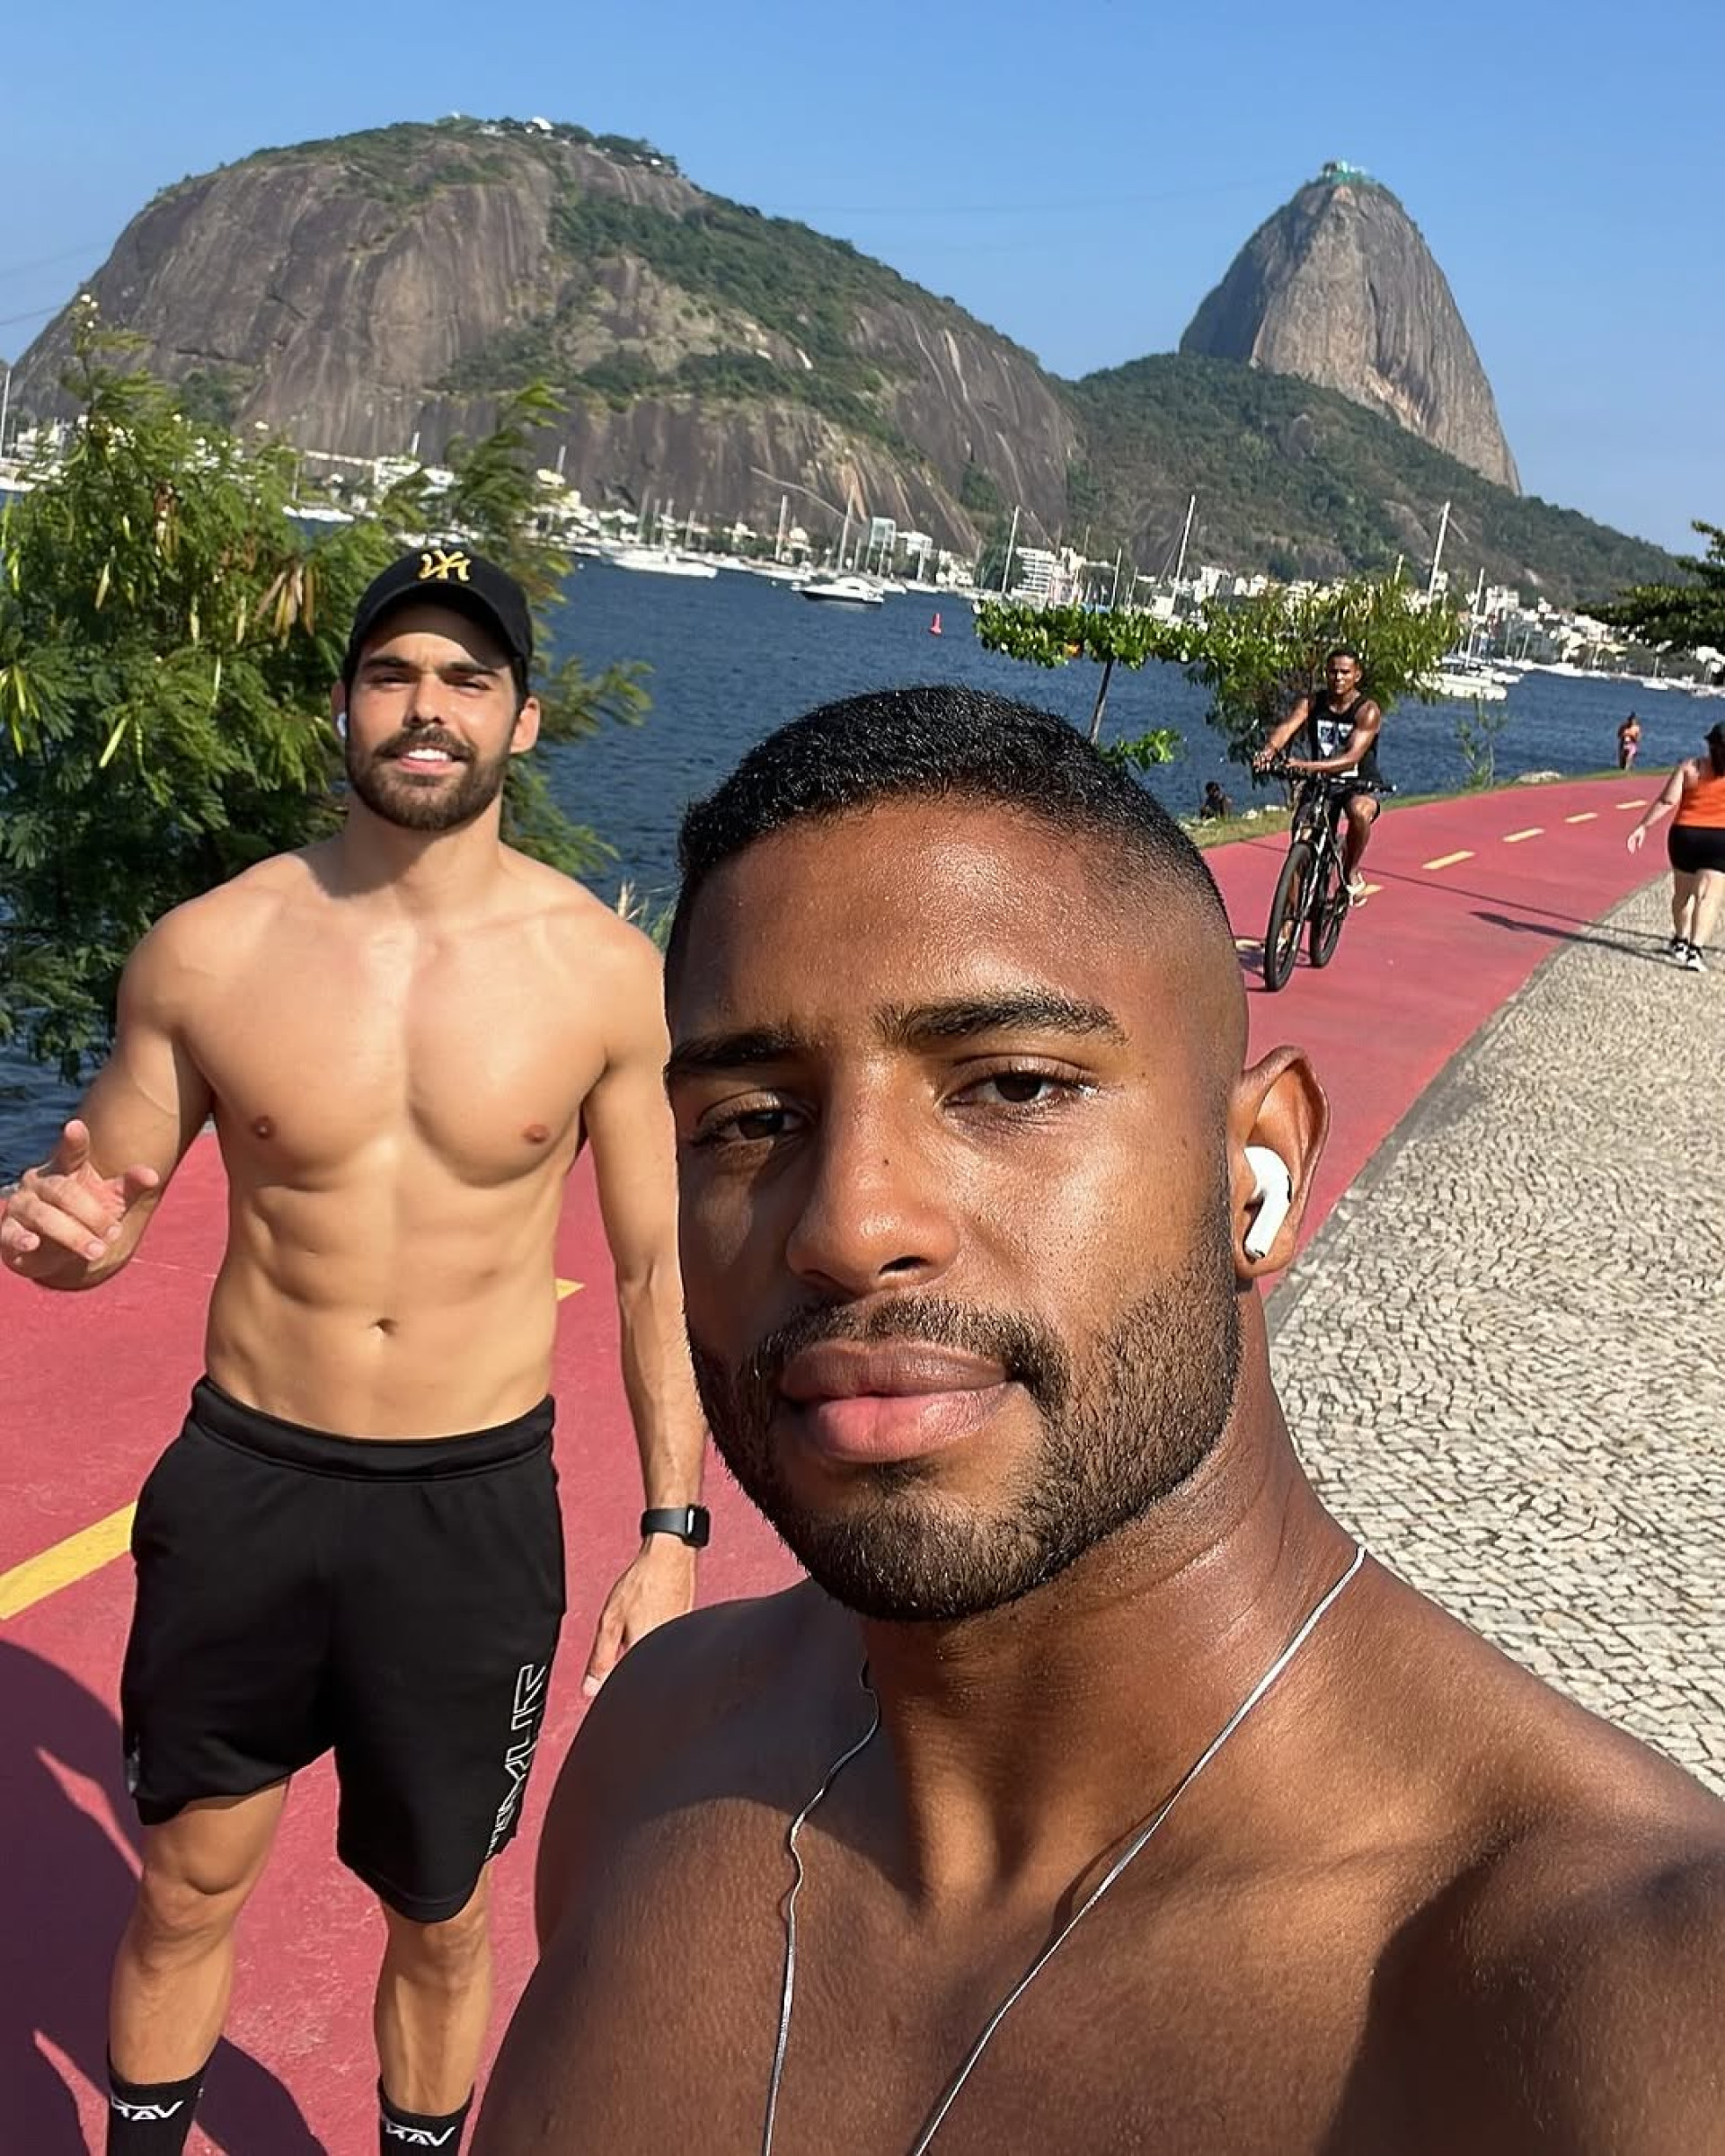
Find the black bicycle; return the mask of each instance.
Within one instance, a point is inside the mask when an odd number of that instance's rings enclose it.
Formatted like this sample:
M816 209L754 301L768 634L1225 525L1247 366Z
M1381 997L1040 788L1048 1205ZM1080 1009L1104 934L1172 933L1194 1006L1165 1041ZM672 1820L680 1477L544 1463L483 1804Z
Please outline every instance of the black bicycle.
M1334 956L1350 906L1340 827L1342 800L1349 793L1388 791L1383 783L1363 782L1358 773L1302 773L1294 800L1288 850L1273 894L1264 940L1262 979L1268 991L1280 991L1292 974L1303 930L1307 935L1309 961L1314 968L1326 968ZM1287 766L1271 765L1270 772L1287 774Z

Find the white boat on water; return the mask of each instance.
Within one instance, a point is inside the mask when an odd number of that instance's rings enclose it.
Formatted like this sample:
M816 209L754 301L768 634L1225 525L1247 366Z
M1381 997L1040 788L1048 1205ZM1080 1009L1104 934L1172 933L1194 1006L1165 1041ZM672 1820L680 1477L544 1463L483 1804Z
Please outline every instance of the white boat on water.
M852 573L813 578L796 588L805 599L863 606L879 606L885 603L881 590L868 579Z
M1507 700L1508 687L1490 670L1453 666L1438 668L1430 677L1429 685L1440 700L1496 702Z
M615 567L632 571L704 579L715 579L719 570L714 563L677 553L668 548L630 546L613 553L610 558Z

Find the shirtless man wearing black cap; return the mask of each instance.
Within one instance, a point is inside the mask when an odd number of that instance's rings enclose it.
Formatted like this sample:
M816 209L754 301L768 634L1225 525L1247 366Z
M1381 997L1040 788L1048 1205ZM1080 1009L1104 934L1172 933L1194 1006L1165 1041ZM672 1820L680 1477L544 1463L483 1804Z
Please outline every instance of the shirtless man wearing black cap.
M0 1223L0 1263L50 1289L91 1288L126 1265L190 1143L212 1114L231 1186L229 1241L208 1312L206 1365L184 1428L149 1476L136 1514L137 1604L121 1683L127 1771L144 1825L142 1879L111 1986L110 2152L137 2156L181 2150L229 1999L235 1920L264 1868L293 1773L333 1749L341 1784L340 1855L381 1897L389 1932L377 1994L382 2149L458 2147L490 2006L486 1870L517 1828L564 1604L562 1542L551 1446L555 1235L566 1173L588 1142L620 1294L624 1374L639 1439L646 1507L641 1550L607 1600L586 1674L590 1692L635 1639L692 1604L703 1429L689 1375L678 1284L659 958L648 941L578 886L500 844L500 796L509 760L535 744L531 620L519 588L492 565L456 548L398 561L361 598L332 716L345 746L351 807L337 837L261 864L164 918L127 967L113 1053L48 1162L24 1175Z

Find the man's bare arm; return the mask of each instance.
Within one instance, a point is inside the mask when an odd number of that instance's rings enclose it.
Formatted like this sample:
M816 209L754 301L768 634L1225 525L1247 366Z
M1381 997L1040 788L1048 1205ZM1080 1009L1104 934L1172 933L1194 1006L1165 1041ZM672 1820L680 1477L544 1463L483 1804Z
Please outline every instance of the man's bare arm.
M683 1979L711 1984L728 1964L710 1945L713 1933L731 1938L741 1915L730 1911L726 1886L715 1873L702 1912L707 1945L676 1891L645 1900L625 1892L623 1911L603 1909L621 1851L658 1817L677 1817L713 1851L725 1832L704 1797L727 1784L726 1768L712 1765L712 1750L751 1701L784 1684L784 1654L761 1643L809 1636L801 1617L774 1619L776 1598L764 1604L729 1603L656 1633L631 1653L582 1719L548 1802L535 1862L535 1917L540 1959L512 2019L493 2069L475 2134L473 2156L570 2156L571 2152L642 2145L638 2135L606 2132L639 2113L639 2093L627 2078L628 2058L661 2055L636 2026L642 1998L673 1993ZM699 1993L674 2001L671 2020L703 2011Z
M1310 710L1310 697L1302 697L1271 731L1253 758L1254 768L1261 768L1281 753L1306 722Z
M1495 2089L1517 2121L1516 2156L1673 2156L1673 2152L1725 2150L1725 1847L1650 1860L1635 1878L1566 1895L1556 1912L1509 1945L1487 1946L1481 2014L1482 2092Z
M75 1291L97 1286L128 1262L176 1168L210 1110L210 1093L185 1044L182 1028L189 950L200 932L186 922L183 910L163 920L137 948L121 977L114 1047L48 1162L28 1171L7 1198L0 1229L0 1259L7 1269L48 1287Z
M687 1507L700 1497L706 1436L689 1362L677 1255L674 1128L661 1078L668 1051L659 956L642 937L620 967L621 985L614 992L606 1069L583 1108L604 1224L616 1277L624 1381L639 1449L644 1502L647 1507ZM619 1653L652 1625L693 1605L694 1553L668 1537L652 1537L606 1604L588 1672L588 1691L596 1690Z
M677 1195L674 1127L662 1082L668 1046L661 1010L659 961L643 939L630 995L618 1013L606 1068L583 1108L606 1234L615 1272L621 1323L623 1374L639 1444L645 1504L650 1507L690 1505L700 1495L705 1435L690 1371L677 1244Z

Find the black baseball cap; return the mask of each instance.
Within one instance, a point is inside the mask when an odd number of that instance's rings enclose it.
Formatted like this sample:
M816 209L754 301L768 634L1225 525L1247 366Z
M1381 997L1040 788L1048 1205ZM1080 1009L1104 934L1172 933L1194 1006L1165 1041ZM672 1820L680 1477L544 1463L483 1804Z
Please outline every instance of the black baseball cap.
M518 584L498 566L462 547L431 545L401 557L371 582L356 608L342 672L343 680L350 682L365 644L388 613L409 602L430 603L464 613L487 628L505 648L520 685L525 688L534 653L533 624L526 596Z

